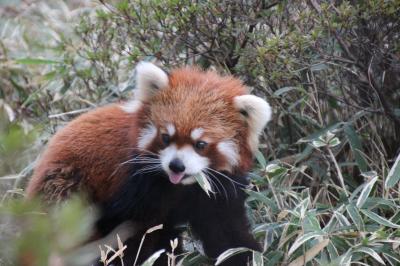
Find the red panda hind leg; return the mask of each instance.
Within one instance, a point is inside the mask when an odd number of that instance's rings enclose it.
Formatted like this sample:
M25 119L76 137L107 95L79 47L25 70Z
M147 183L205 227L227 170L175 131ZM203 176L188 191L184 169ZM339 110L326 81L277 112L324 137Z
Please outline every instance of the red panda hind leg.
M42 178L42 182L40 184L37 188L37 192L39 192L43 202L49 205L52 205L56 203L62 202L71 197L75 193L79 192L82 183L82 179L78 172L71 167L60 167L48 171Z

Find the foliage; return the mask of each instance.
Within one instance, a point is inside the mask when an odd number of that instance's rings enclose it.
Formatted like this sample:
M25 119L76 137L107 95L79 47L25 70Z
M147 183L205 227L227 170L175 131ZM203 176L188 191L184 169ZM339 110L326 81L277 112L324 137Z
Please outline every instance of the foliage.
M4 198L20 192L37 150L57 128L77 115L97 106L128 97L134 82L131 71L138 60L158 60L167 67L195 64L237 76L254 89L253 93L266 97L274 108L274 118L266 130L253 175L253 189L249 191L249 214L254 225L254 233L264 244L264 253L253 257L267 265L317 265L348 265L354 263L399 265L400 261L400 200L399 171L400 107L400 6L397 0L337 1L270 1L266 0L232 1L121 0L117 1L101 1L97 5L69 6L62 2L43 2L30 6L22 4L17 10L10 7L0 21L0 102L1 118L0 149L2 156L0 174L6 176L0 182L9 191ZM186 265L195 265L201 258L195 251L184 257ZM222 258L239 250L234 250L224 254Z
M72 262L81 261L74 257L73 248L82 243L91 235L95 214L93 210L89 209L78 197L72 199L68 202L50 210L41 206L37 201L15 200L10 202L6 205L0 207L0 220L2 224L7 230L2 229L2 242L12 241L13 245L4 244L0 251L1 265L63 265L55 262L60 260Z

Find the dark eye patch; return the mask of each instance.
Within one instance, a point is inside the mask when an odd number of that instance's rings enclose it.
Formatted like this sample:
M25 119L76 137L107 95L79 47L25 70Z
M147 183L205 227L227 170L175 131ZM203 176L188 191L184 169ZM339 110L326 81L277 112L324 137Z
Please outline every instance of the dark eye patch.
M170 143L170 136L167 134L161 134L161 139L164 145L169 145Z
M243 116L248 117L249 115L247 111L243 109L241 110L240 111L240 112Z
M195 146L195 148L199 150L203 150L208 144L207 142L199 140L199 141L196 142L194 146Z

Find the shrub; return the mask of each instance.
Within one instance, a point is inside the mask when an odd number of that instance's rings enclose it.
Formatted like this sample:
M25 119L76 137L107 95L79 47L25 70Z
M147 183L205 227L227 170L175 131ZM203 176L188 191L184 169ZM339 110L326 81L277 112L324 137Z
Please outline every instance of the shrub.
M400 203L399 186L400 171L399 154L400 124L400 41L400 11L397 1L368 0L364 1L208 1L176 0L159 1L102 1L98 6L73 10L61 3L58 8L41 2L38 7L29 7L25 14L10 20L2 26L0 92L3 108L17 117L13 125L33 124L37 134L44 140L59 126L78 114L96 106L128 97L134 84L131 71L138 60L158 60L168 67L186 64L195 64L240 77L253 89L253 93L266 97L274 107L274 118L265 133L253 175L253 189L249 191L249 214L254 224L254 233L264 244L264 254L256 254L255 258L264 259L266 265L288 265L317 264L346 265L352 262L396 265L400 263L399 250ZM4 174L15 173L22 168L8 163ZM25 34L33 28L36 33L34 37ZM24 30L28 22L37 26ZM17 40L24 45L15 46Z

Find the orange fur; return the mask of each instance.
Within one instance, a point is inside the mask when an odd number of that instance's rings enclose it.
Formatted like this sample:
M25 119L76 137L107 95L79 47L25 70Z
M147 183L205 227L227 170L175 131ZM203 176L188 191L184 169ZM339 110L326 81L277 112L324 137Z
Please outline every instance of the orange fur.
M118 105L115 104L97 109L81 116L70 123L53 137L49 143L46 152L42 155L39 163L36 167L32 178L27 189L27 193L28 197L33 197L38 191L42 189L44 178L56 169L61 169L67 180L74 174L70 172L79 169L79 174L82 178L82 183L83 189L93 194L93 200L98 201L109 197L118 186L120 182L125 170L120 164L129 159L129 155L132 153L131 147L135 147L138 129L136 123L137 119L135 114L127 114Z
M172 121L176 127L177 133L174 140L178 146L191 144L190 133L193 129L200 127L205 130L205 138L211 142L210 147L201 154L209 158L214 168L221 169L227 164L226 159L216 151L216 144L224 139L235 139L239 147L240 159L236 171L243 173L250 169L252 161L252 155L247 143L248 129L245 121L233 104L233 97L249 93L239 80L228 76L222 77L213 72L206 72L193 68L182 68L173 71L169 78L169 87L161 90L143 104L142 108L133 113L124 112L119 105L115 104L99 108L79 117L58 132L50 141L46 151L42 156L27 189L27 197L33 197L41 191L45 200L52 202L67 197L70 192L70 187L75 186L88 193L95 202L100 202L110 197L127 175L125 167L121 164L129 160L131 154L137 147L137 139L141 129L150 121L162 128L167 123ZM160 147L159 138L155 139L150 150L158 152ZM45 178L50 179L56 175L60 178L51 182L44 182Z
M141 63L137 68L139 81L137 99L125 106L114 104L99 108L80 116L58 132L50 141L37 166L27 188L28 199L40 195L44 201L51 204L68 198L71 193L82 192L98 207L100 214L95 226L95 236L104 236L121 223L129 220L135 224L135 230L124 244L127 248L124 258L125 265L133 265L140 245L140 261L162 248L169 250L170 239L178 237L180 232L175 225L188 222L202 241L207 255L213 258L228 248L243 247L260 250L258 243L250 234L244 207L246 195L242 188L248 184L246 177L252 162L252 152L249 136L258 136L258 131L251 133L252 122L248 119L250 112L255 110L252 101L246 102L248 91L241 81L230 76L221 76L213 72L205 72L195 68L182 68L172 71L169 77L160 69L149 63ZM209 198L196 183L193 176L203 172L210 169L209 178L213 178L217 194ZM187 159L184 169L186 176L182 174L176 183L169 171L175 171L171 165L174 156L180 160ZM164 230L151 234L153 240L142 245L142 231L156 224L165 224ZM247 252L230 258L224 265L242 265L249 260L251 253ZM205 146L199 148L192 136L193 130L200 128L199 135ZM260 108L256 114L261 126L266 108ZM167 256L163 255L156 265L166 265ZM236 99L244 99L243 107L236 104ZM193 183L184 183L185 179L194 179ZM167 140L161 136L168 132Z
M229 76L223 77L211 71L204 72L197 69L188 67L175 70L170 74L170 87L160 91L151 99L148 107L150 119L155 124L161 126L173 121L178 133L174 138L178 146L189 144L193 142L190 138L191 131L196 128L203 128L205 132L205 136L211 143L216 144L225 139L234 139L239 141L240 153L241 160L238 169L244 172L248 171L251 165L252 155L247 144L247 137L248 129L238 110L233 106L233 98L240 95L248 94L246 87L237 79ZM225 158L215 152L215 148L208 151L214 151L204 154L211 159L217 169L221 167L224 163Z

